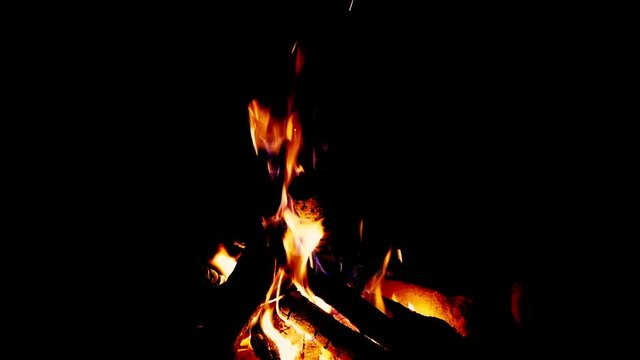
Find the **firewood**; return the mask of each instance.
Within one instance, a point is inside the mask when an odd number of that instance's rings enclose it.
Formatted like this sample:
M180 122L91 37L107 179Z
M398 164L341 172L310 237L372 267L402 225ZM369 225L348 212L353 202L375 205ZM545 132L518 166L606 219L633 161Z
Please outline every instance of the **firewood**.
M297 291L293 291L280 300L279 305L281 313L286 320L280 319L277 315L273 316L274 328L278 329L280 335L297 346L300 358L326 358L347 360L354 359L387 358L387 352L384 348L345 326L302 296ZM274 342L263 332L259 321L254 321L255 325L247 324L235 341L236 360L244 360L265 359L274 360L279 359L280 350ZM249 335L252 351L240 345ZM252 319L260 316L260 308L253 314Z
M302 296L297 291L293 291L290 296L284 298L281 302L281 307L287 313L288 319L307 330L313 337L316 342L323 345L331 354L341 359L368 358L380 358L385 354L386 349L380 345L368 339L360 333L356 332L342 324L331 315L325 312Z
M453 353L462 346L462 337L445 322L439 319L418 314L391 300L385 298L385 304L392 313L393 317L385 315L361 297L358 289L347 287L325 277L317 276L310 279L311 286L318 295L349 319L365 335L386 347L394 357L400 354L409 354L415 346L429 345L434 351L450 349Z

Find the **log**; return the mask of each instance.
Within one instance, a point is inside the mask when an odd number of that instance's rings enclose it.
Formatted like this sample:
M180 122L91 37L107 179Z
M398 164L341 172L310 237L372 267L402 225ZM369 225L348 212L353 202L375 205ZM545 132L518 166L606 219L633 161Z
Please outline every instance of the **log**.
M391 300L384 298L385 304L392 313L394 318L388 317L360 296L360 290L348 287L324 276L319 275L310 278L311 288L322 298L351 321L365 335L371 338L389 350L393 357L411 354L416 346L429 348L435 352L445 352L457 353L463 346L463 338L445 322L439 319L418 314Z
M290 296L284 298L281 302L281 307L288 315L288 319L293 321L297 325L309 330L317 342L321 344L333 355L340 359L375 358L383 357L387 350L382 346L368 339L362 334L355 331L342 324L331 315L325 312L302 296L297 291L293 291Z
M297 346L300 358L326 358L347 360L352 359L381 359L386 358L387 352L384 348L345 326L302 296L297 291L293 291L280 300L279 304L281 312L286 318L286 322L273 315L274 327L279 330L279 334ZM258 321L253 326L249 323L237 338L235 343L236 353L235 359L240 360L266 359L273 360L279 359L279 350L274 342L265 335ZM250 332L251 336L250 341L253 353L248 355L246 347L240 345ZM260 308L253 315L259 316Z
M256 323L251 329L251 344L255 354L258 359L267 360L280 360L276 344L267 337L262 330L259 323Z
M392 324L390 327L393 330L386 334L390 340L394 357L399 357L403 358L411 356L415 351L416 347L421 349L426 352L433 354L442 354L448 357L457 357L466 353L466 344L461 336L445 321L435 317L424 316L413 311L394 301L387 298L383 298L387 311L390 311L393 317L390 319Z

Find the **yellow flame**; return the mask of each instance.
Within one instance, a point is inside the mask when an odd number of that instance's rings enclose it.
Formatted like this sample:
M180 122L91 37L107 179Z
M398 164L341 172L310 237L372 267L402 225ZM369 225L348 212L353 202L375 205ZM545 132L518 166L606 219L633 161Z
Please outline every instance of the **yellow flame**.
M320 348L321 351L319 359L322 360L330 360L334 359L334 358L328 350L323 347Z
M397 251L397 256L401 264L403 262L402 253L400 248L398 248Z
M230 256L225 246L222 243L218 246L216 254L209 260L209 264L213 266L218 272L226 278L228 278L235 268L237 261L238 256Z
M390 261L392 250L390 247L385 257L381 268L368 282L365 286L363 293L363 297L364 297L370 302L379 310L387 315L391 316L391 314L387 312L384 302L382 294L382 285L389 261Z
M410 310L415 311L416 311L415 308L411 302L410 303L409 301L407 306Z

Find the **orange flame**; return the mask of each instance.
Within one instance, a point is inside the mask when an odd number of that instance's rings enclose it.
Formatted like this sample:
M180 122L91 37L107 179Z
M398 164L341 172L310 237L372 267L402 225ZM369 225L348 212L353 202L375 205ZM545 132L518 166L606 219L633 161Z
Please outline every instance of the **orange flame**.
M278 303L280 290L284 273L281 268L274 277L274 280L266 296L265 302L263 305L264 308L260 317L260 325L265 335L274 342L278 350L281 359L287 359L291 360L296 359L300 347L294 344L284 336L275 328L273 315L274 307L271 298L275 290L276 293L275 304L275 309L280 318L286 322L287 322L286 318L280 314Z
M285 138L285 129L283 121L279 119L271 117L271 108L261 106L256 98L249 104L248 111L249 109L250 128L251 136L256 155L260 149L264 149L270 154L275 154L279 153L282 144Z
M288 227L283 240L287 258L287 266L291 271L292 280L298 291L311 301L315 303L315 297L308 286L307 273L307 266L313 251L319 243L324 234L321 220L315 221L298 217L294 212L287 208L284 212L283 217ZM327 309L323 309L328 312Z
M391 247L387 253L384 259L381 269L370 279L366 285L362 295L366 299L370 302L379 310L389 316L392 316L386 309L383 299L382 289L382 285L384 278L391 256Z
M220 274L222 278L221 283L225 281L231 274L235 268L239 256L230 256L225 246L222 243L218 245L217 251L209 261L209 264L215 268Z
M295 209L292 198L288 193L288 188L296 176L305 170L298 163L298 158L302 145L302 130L299 115L294 109L294 97L290 96L288 106L288 113L284 118L273 117L270 108L261 106L256 99L250 103L248 109L252 141L256 155L261 148L271 155L279 154L284 145L286 149L284 171L284 177L280 205L275 215L268 221L264 218L263 225L284 221L286 228L283 243L287 260L286 267L278 270L265 300L260 318L260 325L266 336L276 344L281 359L294 359L302 352L298 342L313 339L313 336L298 327L280 313L279 307L280 291L285 275L303 296L323 310L354 331L359 330L322 299L314 295L308 285L307 267L312 260L312 253L324 236L323 219L314 219L302 218ZM300 335L296 344L284 337L275 327L273 314L274 308L279 320ZM300 74L303 63L303 55L298 46L295 62L296 76ZM276 291L275 305L272 305L272 294ZM325 351L321 355L325 357L331 354ZM272 175L272 164L268 163L269 169ZM297 42L292 50L292 54L296 50Z

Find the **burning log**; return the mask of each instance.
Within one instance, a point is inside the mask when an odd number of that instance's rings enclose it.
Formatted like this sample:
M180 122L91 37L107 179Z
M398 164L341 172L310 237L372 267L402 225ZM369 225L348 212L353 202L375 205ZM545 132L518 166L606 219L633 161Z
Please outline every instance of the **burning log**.
M311 279L314 290L324 299L345 316L356 326L360 329L361 333L386 347L395 356L406 353L410 354L418 343L421 347L427 345L431 347L433 351L457 352L463 347L462 337L444 321L436 318L423 316L389 299L384 299L385 304L393 315L392 319L381 312L363 298L358 290L338 284L327 278L316 276Z
M251 327L250 332L250 342L255 355L258 359L269 360L279 360L280 358L278 353L278 349L276 345L262 330L259 324L257 323ZM237 344L236 349L240 350L242 349L240 344ZM251 355L244 354L246 355L240 358L246 358Z
M298 357L332 359L384 358L387 353L386 349L356 332L339 323L336 319L322 310L302 296L296 291L292 291L279 301L280 310L290 324L287 325L275 315L276 330L292 343L302 343ZM257 321L251 321L236 340L236 359L280 359L279 353L287 352L280 348L266 335ZM247 351L247 340L249 333L252 353ZM257 310L252 319L258 318L261 309Z

